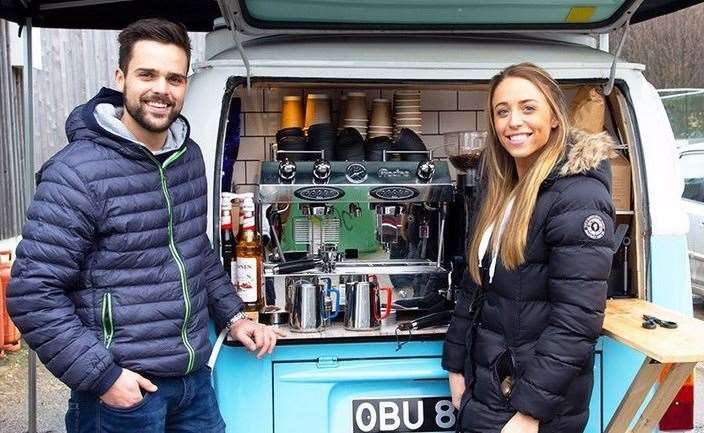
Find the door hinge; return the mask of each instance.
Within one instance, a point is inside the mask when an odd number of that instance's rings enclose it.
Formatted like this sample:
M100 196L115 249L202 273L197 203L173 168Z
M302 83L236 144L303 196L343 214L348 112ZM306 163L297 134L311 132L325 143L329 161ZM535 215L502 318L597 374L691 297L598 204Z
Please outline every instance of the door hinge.
M320 368L336 368L338 365L338 361L336 357L319 357L317 360L317 367Z

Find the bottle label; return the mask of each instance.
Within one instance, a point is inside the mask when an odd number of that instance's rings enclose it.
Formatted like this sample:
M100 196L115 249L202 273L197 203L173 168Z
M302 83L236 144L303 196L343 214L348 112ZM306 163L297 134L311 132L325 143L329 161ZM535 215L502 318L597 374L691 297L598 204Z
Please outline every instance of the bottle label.
M257 297L259 281L257 273L257 258L238 258L237 261L236 272L237 280L238 294L244 302L257 302Z
M230 273L231 283L235 286L233 287L238 288L237 264L236 260L232 260L230 264Z

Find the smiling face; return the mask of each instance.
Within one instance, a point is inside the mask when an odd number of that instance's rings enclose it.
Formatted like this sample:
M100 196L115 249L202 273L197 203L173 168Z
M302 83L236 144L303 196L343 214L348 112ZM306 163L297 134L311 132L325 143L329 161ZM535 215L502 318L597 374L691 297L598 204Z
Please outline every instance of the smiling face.
M540 154L542 149L548 141L551 133L559 124L544 94L529 80L517 77L507 77L496 86L491 102L492 110L492 119L498 140L502 146L514 159L520 177L527 171Z
M188 63L186 51L174 44L166 44L149 40L135 42L126 71L116 70L116 81L119 89L123 92L125 110L123 121L133 133L137 136L153 133L164 133L176 119L182 109L186 90Z

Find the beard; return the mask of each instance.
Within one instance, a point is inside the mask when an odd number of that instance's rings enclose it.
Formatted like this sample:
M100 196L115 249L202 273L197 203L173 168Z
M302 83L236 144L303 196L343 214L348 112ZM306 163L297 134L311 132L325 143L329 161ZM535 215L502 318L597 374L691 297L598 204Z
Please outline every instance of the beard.
M181 107L176 107L175 103L169 98L159 95L143 96L135 98L128 97L129 91L125 85L124 94L124 108L139 125L148 131L155 133L161 133L167 131L179 115ZM154 102L165 104L169 107L171 107L171 111L164 117L156 117L147 113L147 103Z

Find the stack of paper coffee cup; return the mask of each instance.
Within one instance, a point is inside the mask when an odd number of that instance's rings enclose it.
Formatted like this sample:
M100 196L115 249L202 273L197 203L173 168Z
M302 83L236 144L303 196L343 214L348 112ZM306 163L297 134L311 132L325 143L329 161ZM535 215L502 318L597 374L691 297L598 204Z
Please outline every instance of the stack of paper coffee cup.
M366 138L369 120L368 118L366 93L362 92L349 92L346 96L344 108L344 113L342 119L342 127L347 128L351 127L357 129L364 138Z
M284 96L282 102L282 107L280 129L292 128L303 128L304 124L304 113L301 96Z
M413 131L417 134L421 134L422 130L422 118L420 109L421 103L421 92L418 90L397 90L394 95L394 135L398 135L399 131L403 128L407 128Z
M369 138L379 137L382 136L391 137L393 129L392 123L391 106L389 99L374 99L372 103L372 111L369 129Z
M327 94L308 94L306 99L305 122L304 130L307 130L311 125L320 124L331 123L331 108L330 99Z

